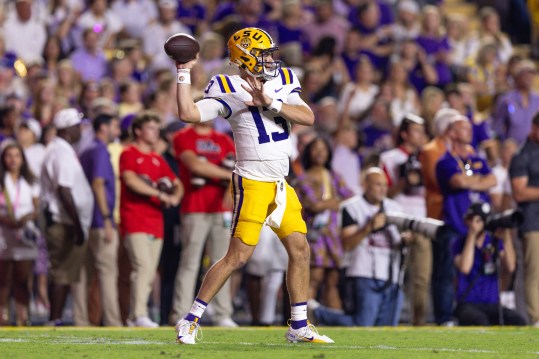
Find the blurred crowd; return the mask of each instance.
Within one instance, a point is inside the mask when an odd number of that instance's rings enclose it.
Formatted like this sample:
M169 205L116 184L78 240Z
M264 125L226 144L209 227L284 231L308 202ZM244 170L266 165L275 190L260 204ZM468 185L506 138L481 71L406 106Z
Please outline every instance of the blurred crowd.
M313 127L292 126L291 135L295 142L289 179L303 204L311 248L310 319L332 325L465 324L479 309L466 304L503 306L516 311L503 319L513 324L539 324L539 267L533 263L539 255L539 227L532 220L539 214L533 152L539 139L539 94L535 92L538 8L523 1L345 0L12 0L0 0L0 263L0 324L28 325L31 321L57 325L71 321L76 325L133 325L145 327L172 324L193 302L195 288L206 268L226 252L231 203L226 185L231 173L232 141L229 122L219 118L209 125L184 126L177 117L175 64L162 49L167 37L180 32L192 34L200 42L200 59L191 73L193 96L201 99L210 78L217 74L235 75L238 71L227 63L226 39L237 30L249 26L264 28L279 46L278 58L301 80L303 97L317 117ZM287 259L273 232L264 229L258 249L244 270L231 278L209 312L213 324L231 327L246 323L269 325L287 321L283 277ZM444 220L452 229L434 239L387 225L387 210ZM520 207L526 218L518 230L486 235L473 220ZM457 2L476 9L472 16L441 10ZM147 168L134 179L124 173L137 172L143 157L160 169L160 176ZM126 234L143 231L153 243L137 248L140 239ZM209 139L205 149L196 148L192 140L198 136ZM501 320L479 318L470 324L493 325ZM149 208L129 190L152 198ZM474 294L474 287L484 288L485 296ZM220 153L207 155L217 142ZM158 181L167 178L173 191ZM150 228L163 220L163 230ZM158 209L159 221L149 221ZM477 209L478 201L491 207Z

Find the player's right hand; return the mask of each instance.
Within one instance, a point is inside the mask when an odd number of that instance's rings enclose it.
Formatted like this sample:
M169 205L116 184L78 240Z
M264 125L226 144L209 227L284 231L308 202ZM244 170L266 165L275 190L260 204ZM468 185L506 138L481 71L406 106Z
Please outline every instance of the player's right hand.
M177 69L191 69L197 64L200 54L201 53L197 53L196 58L186 63L181 64L181 63L176 62L176 65Z

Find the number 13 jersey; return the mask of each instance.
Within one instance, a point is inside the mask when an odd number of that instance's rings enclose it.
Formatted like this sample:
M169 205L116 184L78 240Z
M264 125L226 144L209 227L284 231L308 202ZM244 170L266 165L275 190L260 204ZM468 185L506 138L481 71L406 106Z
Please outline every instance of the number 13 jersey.
M248 88L248 83L239 76L216 75L210 81L205 91L205 99L213 99L221 103L226 109L224 117L230 122L232 128L236 150L237 162L234 172L243 177L257 181L272 182L283 178L288 175L290 158L292 147L290 136L290 124L283 118L264 107L248 106L244 103L252 100L251 95L243 89L242 84ZM264 93L270 97L288 104L303 104L307 106L300 98L301 86L297 77L290 68L281 68L277 77L263 84Z

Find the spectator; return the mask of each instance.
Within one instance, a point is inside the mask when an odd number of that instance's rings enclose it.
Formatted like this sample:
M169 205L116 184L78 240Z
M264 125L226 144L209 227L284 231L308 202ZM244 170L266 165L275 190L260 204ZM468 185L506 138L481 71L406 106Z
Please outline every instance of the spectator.
M337 54L341 53L344 47L345 34L347 33L350 28L349 22L345 19L335 14L333 8L333 0L319 0L314 3L315 7L315 18L313 22L306 24L303 28L303 32L311 47L314 48L319 43L322 38L329 36L333 37L336 42L336 52Z
M331 165L332 171L340 176L343 180L347 188L349 188L354 194L359 195L363 193L361 186L360 176L361 172L361 161L357 150L358 144L358 133L355 125L349 122L344 122L338 129L335 135L332 160Z
M108 326L122 326L119 309L118 289L117 284L118 277L117 256L119 241L113 218L113 211L115 207L115 178L107 146L119 136L119 120L112 116L103 114L96 117L93 122L93 126L95 137L92 144L80 155L80 161L87 179L92 188L95 203L88 244L89 265L87 269L87 284L90 288L95 274L97 273L103 311L103 325Z
M416 1L410 0L402 0L398 2L397 9L397 21L392 28L392 38L398 43L408 39L414 39L418 37L421 28L419 20L419 14L420 8Z
M120 102L118 108L119 116L123 117L130 114L134 114L138 113L144 109L141 99L141 91L139 83L138 83L133 80L128 80L120 84L119 88L120 98Z
M157 17L158 13L156 3L151 0L122 0L120 1L116 1L112 4L111 9L112 12L119 20L124 25L123 30L129 38L142 39L144 32L147 28Z
M47 73L53 78L57 79L58 66L61 60L65 59L61 45L60 39L56 36L49 36L45 44L43 52L43 59L45 62L44 67Z
M82 85L80 82L78 75L75 71L73 64L70 59L65 59L60 61L58 65L57 82L56 93L56 97L64 98L70 106L75 106L79 97L81 90Z
M153 71L163 68L174 70L174 65L163 50L163 44L169 37L177 33L184 33L191 34L190 30L176 19L177 0L158 0L159 17L157 21L147 27L144 32L142 40L144 53L148 57L149 65Z
M400 262L399 258L401 237L395 225L386 225L386 217L384 212L401 212L402 208L394 201L386 197L387 191L387 183L386 176L380 168L374 167L366 170L365 185L365 195L347 203L343 208L342 235L345 250L350 251L349 263L345 273L352 287L353 295L354 310L352 314L342 314L322 306L314 309L314 316L321 323L329 325L358 326L384 326L397 325L399 321L402 299L399 281L399 274Z
M392 97L390 107L391 114L393 123L395 127L400 126L401 122L405 115L409 113L418 115L420 111L419 99L416 91L410 83L406 69L403 64L396 59L393 59L390 63L387 79L385 83L391 90Z
M90 0L88 3L88 9L80 15L77 21L77 24L85 33L87 29L91 29L97 36L97 45L99 49L113 49L116 43L116 38L118 34L123 28L123 24L121 20L113 11L108 8L108 0ZM145 23L139 22L139 26L143 27ZM139 19L146 14L144 13L139 15Z
M5 45L6 51L13 52L26 63L43 59L41 58L46 41L46 31L44 23L38 17L34 12L36 6L32 0L17 0L15 3L15 13L8 15L3 27L3 34L5 41Z
M277 20L276 26L277 38L276 40L279 44L281 57L286 64L291 67L302 66L304 55L309 46L306 37L301 28L304 22L303 19L304 12L300 1L293 0L283 2L282 7L282 18Z
M200 264L206 243L210 244L209 256L212 265L225 255L230 243L229 236L232 204L227 187L230 182L235 159L235 151L234 144L228 136L213 129L211 123L204 122L195 124L180 131L174 139L174 148L178 161L182 183L186 190L181 208L182 222L182 252L176 277L172 316L169 321L173 324L179 320L182 313L188 312L194 299ZM231 318L233 311L230 281L227 281L216 295L214 303L215 312L212 316L213 323L218 326L233 327L238 326Z
M409 80L418 93L422 94L422 92L428 85L435 85L438 81L438 75L434 66L428 59L424 49L418 45L414 39L409 39L403 41L399 52L397 53L396 60L403 64L408 74ZM428 122L427 118L424 119Z
M37 240L40 233L34 222L37 218L39 205L39 188L35 176L31 171L24 155L22 147L14 142L5 142L0 155L0 179L2 183L2 191L0 198L0 325L8 325L8 318L9 298L12 285L14 289L16 320L16 325L30 325L29 307L30 299L30 280L32 276L33 263L37 256Z
M153 112L142 112L132 121L131 130L134 140L132 144L125 148L120 158L120 175L121 189L120 212L121 223L120 232L123 237L132 268L131 277L131 305L129 325L133 326L154 328L159 326L148 317L147 304L151 291L161 252L164 226L161 207L174 206L178 204L183 194L183 187L163 158L152 150L159 137L159 118ZM169 185L157 186L158 181Z
M466 234L454 242L452 249L454 264L458 272L456 293L457 306L454 312L460 326L515 325L520 326L525 325L525 320L516 311L501 307L498 282L498 258L501 264L509 273L513 273L515 269L516 256L509 229L502 229L503 239L499 240L496 235L485 230L485 223L491 212L489 203L475 202L468 209L465 214L465 222L468 230Z
M40 124L34 118L28 118L21 123L17 130L16 139L23 149L29 168L36 177L39 178L41 174L41 169L45 152L45 148L40 142L42 131Z
M82 266L86 255L86 243L91 222L94 202L90 186L87 181L80 163L72 146L80 139L80 127L81 119L77 110L70 108L58 112L55 116L53 122L57 130L57 135L46 149L41 176L43 196L46 206L46 216L47 226L45 232L50 260L50 266L49 277L51 281L50 294L51 310L48 325L62 325L62 313L71 284L78 283ZM74 298L75 302L79 303L87 298Z
M163 209L164 223L164 231L163 246L160 259L159 270L161 280L160 287L160 325L168 325L169 319L172 309L175 279L181 255L180 205ZM165 147L162 152L162 156L173 171L179 178L179 168L176 154L173 147L173 140L175 136L185 125L180 121L175 121L168 124L163 130L162 137Z
M53 78L48 77L39 81L36 91L36 96L35 101L32 106L32 116L40 122L40 123L45 125L51 123L55 114L53 111L55 96L55 91L56 87Z
M302 155L304 174L298 178L297 192L304 209L304 217L307 224L307 239L310 243L311 253L309 299L319 299L327 307L339 310L343 309L338 287L340 270L344 265L344 254L341 236L339 232L338 213L340 203L347 198L352 196L352 192L345 185L341 178L330 170L332 155L328 142L319 137L317 137L307 145ZM320 297L318 294L321 288L323 288Z
M510 138L514 139L518 144L522 144L526 141L527 135L530 133L533 115L539 110L539 94L532 89L534 75L537 71L536 66L531 60L521 60L515 65L513 73L514 77L514 88L498 99L492 117L492 128L499 137L503 140Z
M450 49L447 37L445 36L442 28L440 11L436 6L428 5L423 8L422 28L420 34L416 40L419 46L423 48L427 56L427 60L433 65L437 73L437 80L436 85L442 87L446 85L452 81L452 76L450 68L451 64L451 60L448 53Z
M341 114L344 112L344 106L347 102L349 105L347 113L350 119L356 122L361 118L373 103L379 91L379 87L375 84L376 76L375 69L367 56L361 56L355 68L355 81L347 84L344 88L341 97L340 95L339 110Z
M513 196L524 216L524 221L519 229L523 237L525 288L525 292L528 315L530 321L535 327L539 327L539 263L537 259L539 255L539 222L537 221L539 210L539 163L537 160L539 153L539 114L536 113L533 119L531 129L527 140L511 161L509 171Z
M469 49L474 53L486 42L494 42L497 49L497 60L501 63L507 63L513 53L513 50L511 42L507 35L502 32L500 28L500 18L497 11L491 7L484 7L479 11L480 23L480 29L473 39Z
M180 21L189 27L190 31L194 34L200 35L208 31L209 25L207 19L207 11L206 6L199 1L195 0L184 0L179 3L178 8L178 13L177 17L179 21Z
M440 159L436 165L436 176L443 198L443 220L449 228L444 238L436 238L440 242L433 246L433 262L437 264L433 270L433 283L436 283L432 293L437 299L435 307L435 316L438 325L454 325L451 317L454 297L453 288L453 269L451 255L451 245L458 237L466 235L467 231L464 221L464 216L471 203L480 200L488 203L488 190L496 185L496 179L484 159L474 154L469 148L472 138L472 127L467 117L460 115L451 118L448 130L448 137L450 141L450 148Z
M80 74L81 79L84 81L99 81L105 76L107 69L107 61L102 51L98 45L98 35L92 28L88 28L83 31L83 46L72 53L70 58L76 71Z
M398 133L397 148L384 152L380 156L380 160L387 178L388 188L388 197L392 198L404 208L406 208L406 213L418 218L426 218L425 189L422 177L421 164L417 157L420 150L426 141L425 123L423 119L412 114L408 114L402 120ZM412 325L424 325L428 306L427 305L429 296L430 278L432 270L432 258L431 239L418 234L414 234L410 246L410 276L412 295L411 301L412 307Z

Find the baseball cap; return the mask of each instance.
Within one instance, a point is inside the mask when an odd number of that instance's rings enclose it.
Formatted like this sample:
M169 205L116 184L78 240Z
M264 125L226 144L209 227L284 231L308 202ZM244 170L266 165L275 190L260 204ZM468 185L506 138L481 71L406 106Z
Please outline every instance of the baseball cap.
M79 113L76 109L72 108L68 108L59 111L54 117L53 122L56 129L63 129L77 125L81 123L81 117Z
M42 130L41 126L37 120L33 118L29 118L24 121L23 121L21 125L27 127L35 136L38 141L41 138Z
M477 202L473 202L468 208L465 214L465 218L473 217L474 216L480 216L484 222L490 216L491 212L491 208L490 204L486 202L479 201Z
M439 136L445 133L450 125L453 123L451 118L461 115L459 111L455 109L449 108L444 108L437 111L434 117L434 131L436 136Z

